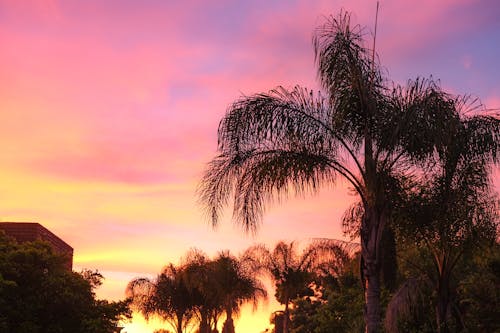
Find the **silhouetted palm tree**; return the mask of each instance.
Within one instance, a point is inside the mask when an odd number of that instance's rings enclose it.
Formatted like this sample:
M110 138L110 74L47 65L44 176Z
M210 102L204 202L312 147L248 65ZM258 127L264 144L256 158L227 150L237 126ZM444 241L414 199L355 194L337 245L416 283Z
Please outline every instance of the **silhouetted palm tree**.
M226 319L223 326L222 333L234 333L233 315L237 315L242 305L247 302L253 302L254 308L257 306L259 299L267 297L267 293L264 287L255 277L253 272L245 265L244 260L239 260L235 257L230 255L229 252L221 252L211 263L211 267L210 271L215 283L212 287L215 291L218 299L224 310L226 315Z
M299 253L295 242L288 243L280 242L276 245L272 251L263 245L257 245L248 249L245 257L253 259L253 270L268 274L275 283L276 291L276 299L285 306L283 314L283 333L289 333L289 306L291 301L295 298L314 294L311 285L317 273L332 272L330 271L339 270L347 257L347 252L342 249L340 243L333 241L325 240L313 243Z
M401 208L400 234L412 243L418 242L419 246L426 248L431 255L433 266L431 270L420 268L424 276L413 280L403 286L389 306L390 311L386 317L387 325L395 330L397 318L394 314L400 311L397 307L404 307L408 301L415 301L416 297L409 297L404 288L413 287L416 282L425 283L435 290L435 309L438 332L449 332L448 320L450 317L461 318L458 308L453 302L454 289L451 283L456 268L463 256L475 248L495 241L500 220L498 199L492 192L489 173L491 165L499 162L500 152L500 120L491 116L477 115L470 116L467 111L474 105L468 98L456 100L455 105L460 117L448 131L448 137L445 145L435 156L432 167L420 181L417 187L410 191L405 206Z
M319 186L333 184L340 175L356 190L362 203L363 213L360 231L362 260L362 275L365 286L366 311L365 316L367 332L378 332L380 322L380 270L383 259L379 248L382 235L388 224L391 207L391 195L398 185L397 175L406 171L416 162L424 160L433 153L445 134L449 121L457 117L452 97L442 91L432 79L409 81L407 87L389 86L384 78L375 53L364 45L362 27L351 25L349 13L342 13L336 18L331 18L316 30L314 43L319 79L327 96L299 87L290 90L280 87L270 92L243 97L230 106L218 129L218 143L219 155L211 161L201 182L200 194L214 225L218 224L220 212L234 193L234 218L247 230L255 230L261 220L265 204L284 197L291 192L301 194L318 191Z
M174 329L176 333L182 333L191 324L195 309L195 298L186 283L184 267L177 267L172 264L169 264L156 279L141 278L137 278L128 283L127 290L127 297L131 297L133 306L138 310L148 319L152 316L156 316L168 322Z
M212 292L212 278L208 270L209 260L205 253L197 249L193 248L187 252L187 253L181 260L184 272L184 281L191 295L194 305L194 313L197 318L197 321L199 325L198 330L199 333L210 333L211 321L214 315L218 317L221 311L220 306L218 305Z

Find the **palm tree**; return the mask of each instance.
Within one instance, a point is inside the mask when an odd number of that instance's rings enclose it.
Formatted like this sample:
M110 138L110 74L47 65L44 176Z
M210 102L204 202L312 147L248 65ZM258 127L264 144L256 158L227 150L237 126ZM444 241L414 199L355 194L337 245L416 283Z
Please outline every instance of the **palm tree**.
M283 242L279 242L271 252L265 245L256 245L248 249L246 253L246 258L252 258L254 270L262 272L270 276L275 283L276 291L276 299L285 306L283 313L283 333L289 333L290 314L289 307L292 300L298 297L307 296L311 296L313 292L311 285L317 273L338 271L345 261L347 257L347 253L336 241L324 240L319 242L315 242L311 244L299 254L297 248L297 244L294 242L287 243Z
M235 333L233 319L233 315L237 315L242 305L247 302L253 302L254 308L257 306L259 299L267 297L267 292L263 286L254 276L253 272L245 264L245 260L240 260L226 252L221 252L211 263L211 274L215 283L212 287L216 292L218 299L224 310L226 315L226 319L223 326L222 333Z
M498 200L492 193L489 174L491 165L499 162L500 152L500 119L491 116L479 115L469 115L474 109L475 103L470 103L468 98L454 100L455 107L459 112L459 117L450 128L445 146L435 156L432 167L420 181L418 185L409 191L409 195L400 213L399 233L403 239L408 239L412 244L416 241L430 253L433 265L430 270L420 266L420 271L424 273L422 277L412 280L430 285L435 291L435 310L438 332L449 332L449 319L453 313L461 326L460 313L453 299L454 291L452 284L454 272L465 254L482 245L495 242L500 222ZM399 312L398 308L406 304L400 298L413 301L404 289L415 283L406 283L389 305L390 315L386 317L389 327L396 327L395 322L398 318L394 314Z
M132 299L132 305L138 310L148 319L152 316L156 316L166 321L172 326L176 333L182 333L191 323L194 313L196 303L192 293L186 283L184 267L177 267L172 264L170 264L163 269L160 275L155 279L141 278L137 278L131 281L126 288L127 296Z
M313 41L318 69L319 80L327 95L296 86L292 91L279 87L266 93L242 97L230 106L218 129L218 155L209 164L200 185L200 197L214 226L218 223L221 211L234 193L234 218L248 231L255 231L262 218L265 204L287 196L290 192L300 194L315 192L323 185L334 183L339 176L345 179L357 193L362 203L363 213L360 231L362 260L362 275L365 287L366 310L365 314L366 330L371 333L379 331L380 315L380 268L383 261L380 249L380 239L389 222L388 218L391 208L391 193L398 188L397 175L404 172L416 162L424 160L434 152L449 121L455 117L456 111L450 99L432 79L409 81L406 88L398 86L388 86L374 52L363 45L363 28L351 25L349 14L342 12L338 17L330 19L316 30Z
M211 260L201 251L197 249L191 249L182 260L184 268L184 280L192 296L194 304L195 315L199 324L198 333L210 333L213 325L216 323L223 310L214 288L215 278L211 271Z

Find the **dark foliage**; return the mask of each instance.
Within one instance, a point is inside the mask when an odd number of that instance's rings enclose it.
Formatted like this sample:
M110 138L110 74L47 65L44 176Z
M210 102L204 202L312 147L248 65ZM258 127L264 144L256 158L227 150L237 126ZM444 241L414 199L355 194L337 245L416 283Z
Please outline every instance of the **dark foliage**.
M64 258L54 253L49 245L40 241L18 244L1 234L0 236L0 332L11 333L63 333L67 332L96 333L108 333L113 331L119 321L130 318L130 312L128 307L129 301L111 302L96 299L94 289L100 285L103 278L98 272L86 271L79 273L67 271Z

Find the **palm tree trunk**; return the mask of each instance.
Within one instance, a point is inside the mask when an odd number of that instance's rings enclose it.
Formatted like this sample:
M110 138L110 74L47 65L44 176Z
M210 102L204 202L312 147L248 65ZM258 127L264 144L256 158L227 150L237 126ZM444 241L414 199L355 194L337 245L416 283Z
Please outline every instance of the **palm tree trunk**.
M182 327L183 317L182 315L178 315L177 318L177 325L176 330L177 328L177 333L183 333Z
M218 330L218 319L217 315L214 315L213 320L213 324L212 333L216 333L220 332Z
M446 301L442 299L439 299L437 304L436 307L436 319L438 327L437 332L440 333L445 333L449 332L446 318L447 314L447 308L448 306Z
M287 297L285 304L284 316L283 321L283 333L289 333L289 301Z
M362 221L361 235L362 257L362 275L365 291L365 333L378 333L380 330L381 313L380 306L380 271L381 265L379 264L380 258L379 248L382 231L381 230L384 226L382 219L382 214L379 214L375 208L369 207L365 207L365 214Z
M210 326L208 323L208 312L207 314L204 310L201 314L200 324L199 329L199 333L210 333Z
M229 306L226 310L226 319L223 326L222 333L235 333L234 323L232 317L232 310Z
M447 322L447 318L449 303L449 292L448 279L444 273L440 278L438 290L438 298L436 304L436 310L437 332L440 333L445 333L449 332Z
M362 276L365 289L365 333L378 333L380 330L380 273L381 269L379 247L385 220L382 219L383 213L376 207L381 205L382 198L379 196L381 192L379 178L377 171L377 165L374 158L373 143L372 137L369 129L370 127L371 115L375 113L374 105L368 96L362 96L368 109L368 117L365 124L364 143L365 193L365 201L364 214L361 225L362 268Z
M380 324L380 278L378 272L378 270L371 266L375 265L371 264L365 268L365 303L366 301L365 310L365 323L366 327L365 332L368 333L378 333Z

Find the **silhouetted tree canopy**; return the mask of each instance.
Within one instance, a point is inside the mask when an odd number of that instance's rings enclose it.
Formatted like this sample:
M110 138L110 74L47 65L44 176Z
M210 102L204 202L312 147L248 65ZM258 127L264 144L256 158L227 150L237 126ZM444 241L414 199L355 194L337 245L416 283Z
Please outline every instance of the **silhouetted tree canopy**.
M267 297L267 292L256 277L254 272L244 259L239 259L233 256L227 251L220 252L214 259L210 259L202 252L196 249L191 249L182 259L180 265L168 264L156 279L142 278L137 278L128 283L127 294L133 299L133 306L138 310L148 319L152 316L156 316L170 324L176 333L186 332L197 326L197 333L209 333L218 331L220 317L225 313L225 319L222 329L222 333L234 333L233 317L238 315L240 308L244 303L252 302L255 309L259 300Z
M426 249L433 265L429 267L422 267L419 275L411 277L413 291L417 282L431 286L435 293L433 301L435 309L436 325L440 333L466 329L463 317L457 302L457 281L455 276L464 263L463 258L476 250L493 245L498 237L497 231L500 225L500 208L498 198L492 190L489 174L491 165L498 160L500 144L500 120L479 116L466 116L459 113L459 118L448 131L448 140L434 157L432 167L416 181L415 185L410 188L406 199L396 213L397 229L400 241L415 244ZM398 299L405 296L404 292L400 291L391 306L386 321L390 327L396 327L397 319L397 305L405 303ZM403 288L411 287L408 282Z
M94 289L100 285L103 278L98 272L86 271L79 273L67 271L65 259L59 255L55 254L47 243L39 241L18 244L0 232L0 333L64 333L68 332L83 333L110 333L116 328L119 321L130 318L129 301L110 302L96 299Z
M314 287L316 292L313 298L309 296L297 298L292 301L293 305L291 312L291 333L308 333L312 332L319 333L342 332L360 332L364 331L363 311L364 303L363 291L360 287L359 270L359 266L360 254L358 253L344 262L343 268L338 274L325 276L324 278L316 280Z
M277 301L285 306L280 322L282 326L281 331L285 333L290 332L289 321L290 323L290 305L294 299L306 296L311 296L315 294L312 285L314 281L322 276L330 276L339 274L343 270L344 266L349 260L349 252L352 250L353 244L332 240L324 240L313 242L300 252L296 242L287 243L282 241L277 243L273 249L269 249L263 244L253 246L248 249L245 256L253 261L254 270L271 278L275 285L275 297Z

